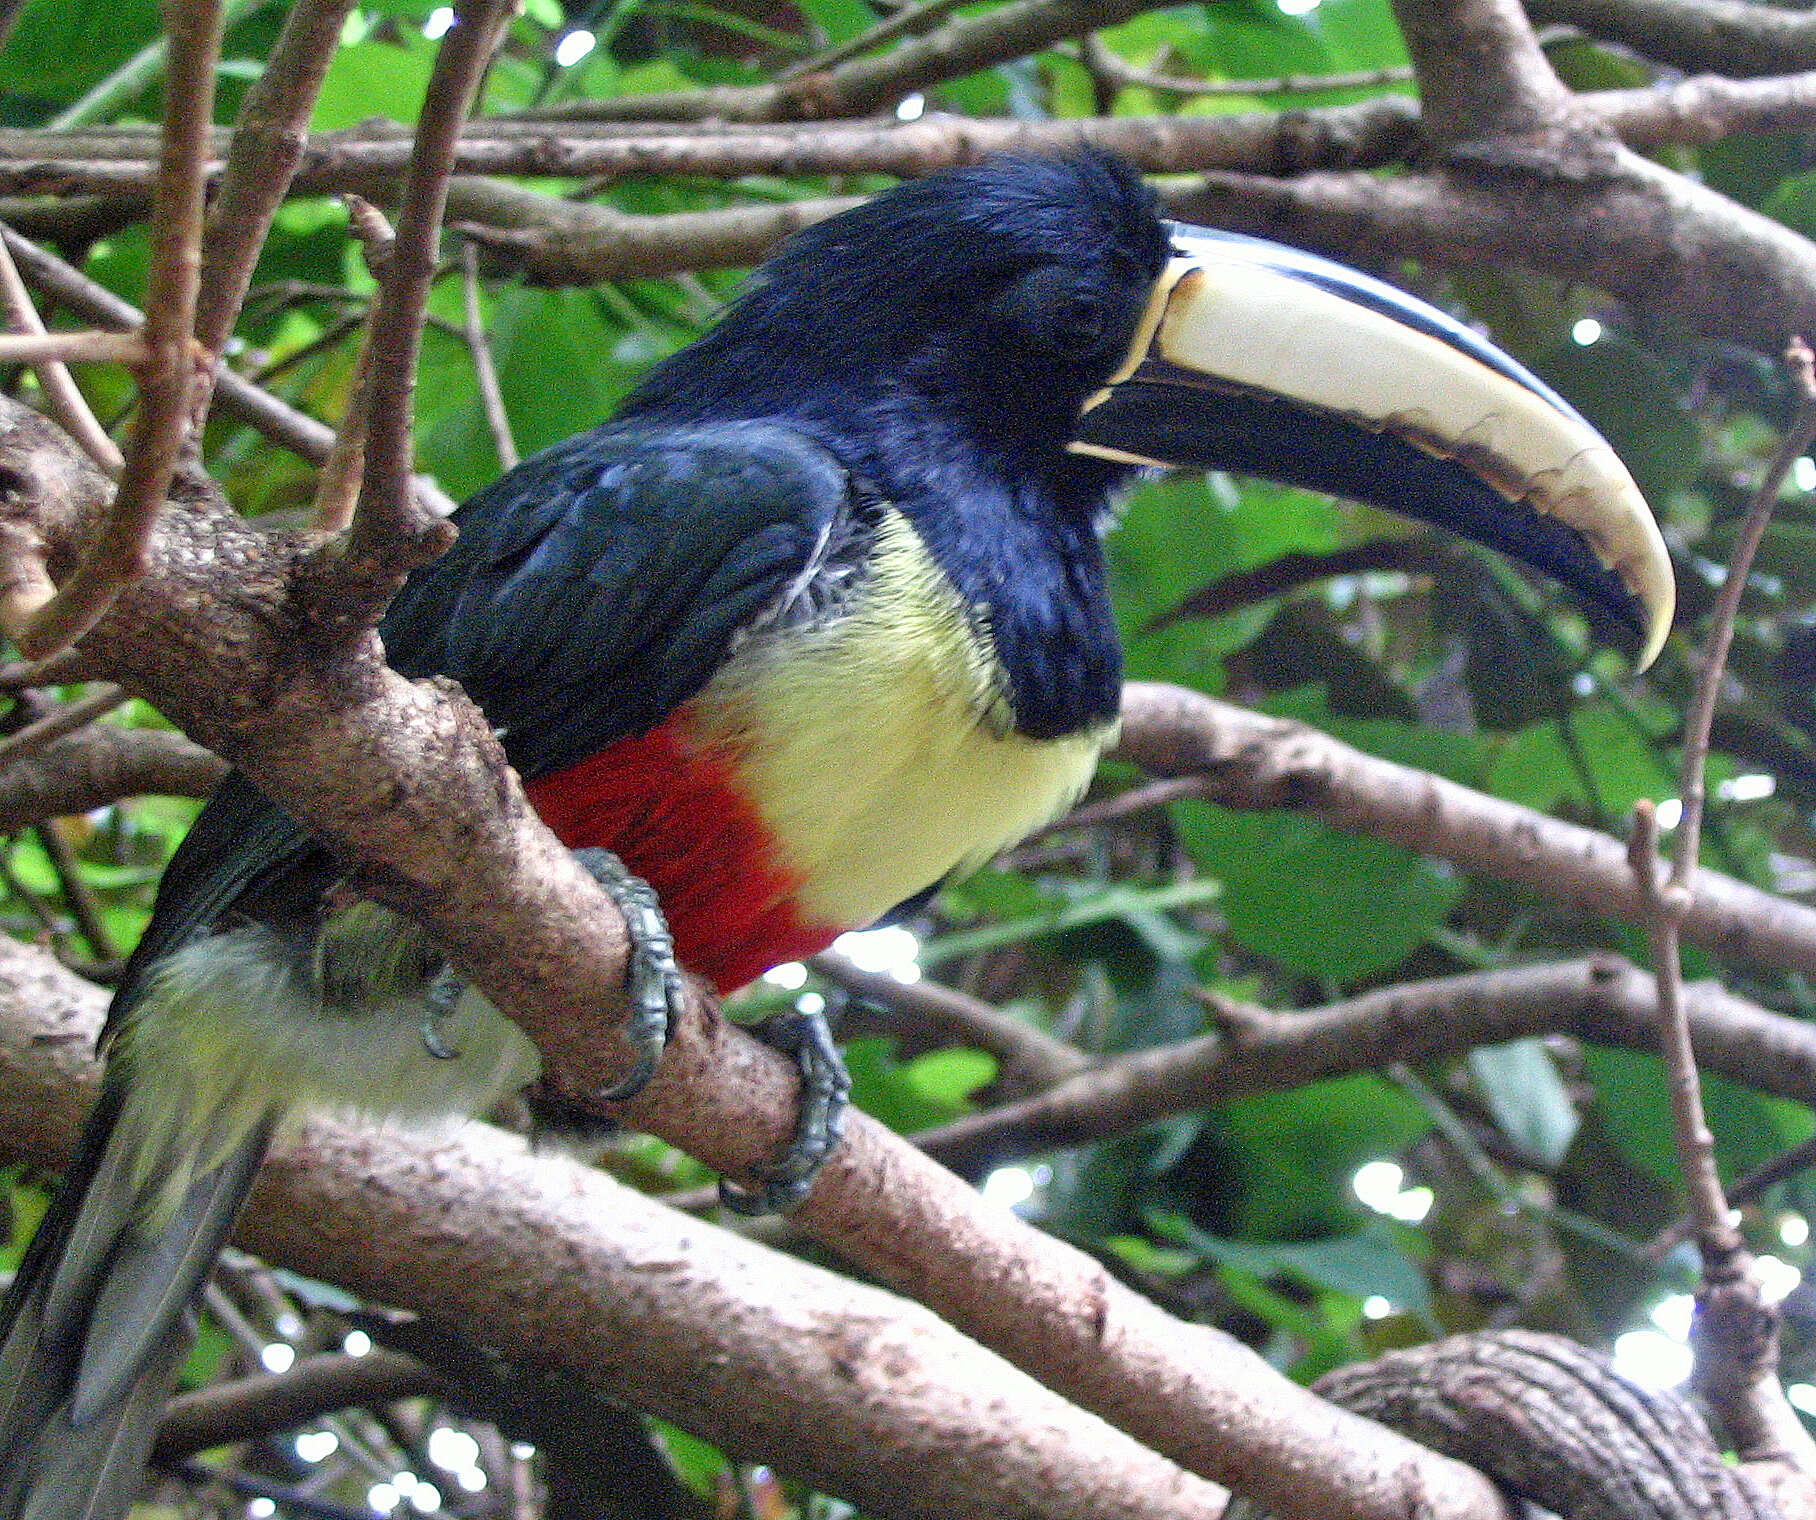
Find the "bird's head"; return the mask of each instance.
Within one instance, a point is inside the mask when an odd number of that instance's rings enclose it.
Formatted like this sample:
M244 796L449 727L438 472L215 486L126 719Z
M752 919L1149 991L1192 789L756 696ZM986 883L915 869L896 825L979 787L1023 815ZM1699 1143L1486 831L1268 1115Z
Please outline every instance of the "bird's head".
M1346 267L1272 242L1162 221L1151 193L1129 166L1103 153L1054 157L1001 156L906 183L795 235L768 263L711 334L656 369L627 409L699 420L761 416L795 419L867 446L889 434L896 459L958 434L1000 466L1084 482L1101 497L1130 466L1225 468L1340 494L1448 528L1533 565L1636 631L1648 663L1669 631L1675 593L1666 547L1636 485L1609 446L1560 396L1477 334L1430 305Z
M775 409L793 417L819 410L873 431L880 411L909 426L917 407L997 444L1022 439L1060 456L1080 407L1120 364L1170 252L1153 193L1123 160L1085 151L1064 157L997 157L909 182L796 234L779 249L703 342L660 367L633 400L633 407Z

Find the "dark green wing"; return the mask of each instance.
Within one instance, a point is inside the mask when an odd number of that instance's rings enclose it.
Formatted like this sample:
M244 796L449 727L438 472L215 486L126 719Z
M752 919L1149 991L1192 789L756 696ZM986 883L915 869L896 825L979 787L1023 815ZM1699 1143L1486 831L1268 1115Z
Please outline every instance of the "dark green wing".
M563 444L503 477L459 509L460 539L448 555L410 580L380 627L391 663L408 675L440 673L456 677L499 729L514 766L531 778L577 761L619 738L653 728L706 683L739 630L810 584L840 553L860 511L851 477L830 453L799 433L775 424L742 422L685 428L611 425Z

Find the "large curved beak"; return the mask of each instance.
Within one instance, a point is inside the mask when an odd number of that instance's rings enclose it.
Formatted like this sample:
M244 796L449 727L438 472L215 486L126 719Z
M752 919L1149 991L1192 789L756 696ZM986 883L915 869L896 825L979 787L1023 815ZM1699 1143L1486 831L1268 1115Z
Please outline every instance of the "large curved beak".
M1124 366L1085 404L1073 450L1140 465L1230 469L1355 499L1447 528L1531 564L1637 631L1642 670L1663 646L1674 611L1674 582L1666 547L1640 491L1609 445L1569 404L1508 356L1434 307L1342 265L1259 239L1173 223L1174 256L1160 277Z

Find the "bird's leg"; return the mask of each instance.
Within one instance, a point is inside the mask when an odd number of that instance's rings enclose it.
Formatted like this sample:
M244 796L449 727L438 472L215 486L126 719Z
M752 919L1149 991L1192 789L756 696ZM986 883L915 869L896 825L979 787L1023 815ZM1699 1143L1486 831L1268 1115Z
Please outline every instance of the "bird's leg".
M808 1196L820 1169L843 1136L851 1086L849 1074L823 1014L794 1011L776 1015L750 1031L795 1061L801 1076L800 1111L794 1137L780 1160L755 1169L756 1186L746 1189L722 1180L719 1185L721 1201L729 1210L744 1215L790 1212Z
M749 1215L788 1212L806 1197L819 1170L842 1137L851 1081L823 1015L794 1011L766 1021L753 1032L796 1062L801 1078L801 1107L794 1137L780 1159L757 1170L755 1187L746 1190L724 1182L720 1186L722 1201L735 1212ZM635 1095L655 1072L671 1021L680 1015L684 994L672 939L655 892L608 850L589 846L573 853L621 908L633 946L626 978L632 1009L627 1036L641 1053L637 1065L626 1079L599 1096L611 1101Z
M625 1035L638 1053L637 1064L623 1080L596 1095L607 1102L631 1098L645 1086L657 1068L672 1021L678 1019L686 998L672 938L653 888L632 873L615 854L600 847L586 847L574 851L574 857L616 903L624 918L631 945L626 977L631 1013Z

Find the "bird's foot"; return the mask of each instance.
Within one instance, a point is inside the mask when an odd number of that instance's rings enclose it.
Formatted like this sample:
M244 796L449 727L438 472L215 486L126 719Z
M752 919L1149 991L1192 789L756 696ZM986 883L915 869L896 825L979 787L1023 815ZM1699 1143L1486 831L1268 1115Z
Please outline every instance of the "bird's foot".
M448 1025L459 999L469 985L468 978L445 963L430 982L423 996L425 1011L420 1032L422 1043L430 1055L439 1060L456 1060L462 1052L448 1037Z
M604 1101L619 1101L637 1095L653 1076L665 1046L671 1022L679 1018L685 1002L685 992L672 938L654 889L630 871L615 854L602 848L586 847L574 851L574 857L616 903L624 918L631 946L625 979L632 1012L624 1034L638 1053L636 1065L624 1079L596 1095Z
M719 1184L721 1202L735 1213L749 1216L790 1212L808 1196L821 1168L843 1136L850 1094L850 1078L823 1014L792 1011L764 1021L749 1031L795 1061L801 1077L800 1111L794 1136L780 1160L755 1169L756 1186L746 1189L724 1181Z

